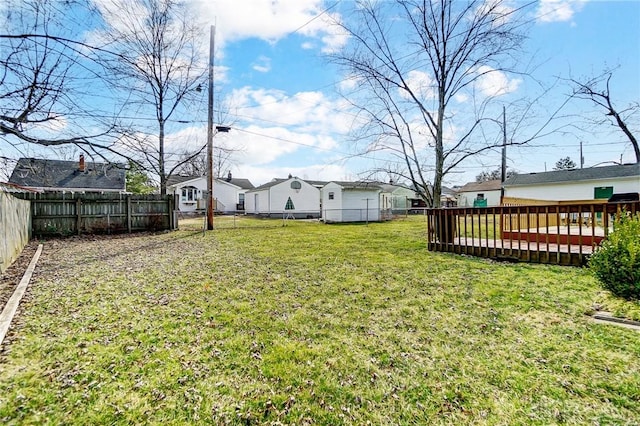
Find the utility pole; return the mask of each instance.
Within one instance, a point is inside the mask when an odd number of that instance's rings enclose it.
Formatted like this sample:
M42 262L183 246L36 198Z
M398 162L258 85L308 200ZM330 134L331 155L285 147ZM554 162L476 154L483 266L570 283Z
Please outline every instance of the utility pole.
M580 144L580 169L582 169L584 165L583 147L583 144L581 139Z
M501 187L500 204L503 205L504 191L504 183L506 179L506 171L507 167L506 162L507 158L506 153L507 138L506 127L506 108L507 107L503 106L503 123L502 127L503 133L502 156L501 161Z
M210 31L210 46L209 69L208 94L208 116L207 139L207 226L207 230L214 230L214 209L213 186L214 182L213 163L213 137L214 133L213 122L214 79L214 56L215 34L215 26L211 24Z

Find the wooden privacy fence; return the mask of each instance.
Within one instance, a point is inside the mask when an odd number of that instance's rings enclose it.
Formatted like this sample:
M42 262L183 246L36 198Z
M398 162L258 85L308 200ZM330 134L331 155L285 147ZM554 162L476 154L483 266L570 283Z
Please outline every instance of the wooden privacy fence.
M626 214L635 214L640 212L640 201L620 203L595 203L563 205L538 205L504 206L484 208L460 208L430 209L426 211L428 227L428 246L429 250L471 255L498 259L568 265L584 265L595 247L611 232L615 215Z
M19 194L21 198L27 199L31 202L32 234L36 236L60 236L78 234L99 234L167 230L177 229L176 201L174 196L103 193L32 193L30 194Z

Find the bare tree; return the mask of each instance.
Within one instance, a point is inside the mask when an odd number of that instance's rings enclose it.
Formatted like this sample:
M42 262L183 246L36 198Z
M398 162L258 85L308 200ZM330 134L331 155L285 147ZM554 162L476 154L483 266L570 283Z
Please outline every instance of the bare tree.
M636 162L640 163L640 146L637 139L629 125L629 120L633 117L637 115L640 110L640 104L635 102L623 109L620 109L614 105L611 95L610 84L613 75L613 71L606 71L601 75L590 79L586 81L570 80L574 87L572 96L581 99L587 100L592 102L604 111L608 122L619 128L628 139L634 150Z
M195 157L191 151L182 154L180 160L181 164L174 172L178 174L192 176L205 176L207 173L207 160L205 152L199 152ZM213 174L217 178L225 177L230 170L235 164L234 155L241 150L218 145L214 146Z
M104 102L84 102L93 96L86 88L91 87L94 92L108 92L109 82L99 62L92 57L97 49L83 41L72 19L74 6L64 2L41 0L11 1L1 10L0 51L0 155L7 159L39 152L47 148L57 150L74 145L82 151L105 158L118 153L114 146L119 126L116 112L99 109ZM101 56L108 55L107 51L100 51Z
M195 17L190 15L186 4L175 0L114 0L100 3L99 10L106 26L99 36L105 45L118 53L117 62L113 69L114 73L121 77L124 91L129 91L128 110L135 114L153 116L154 128L144 128L138 120L137 131L122 140L123 149L138 157L138 161L159 177L161 194L166 194L166 179L192 158L198 155L202 148L197 146L189 151L189 155L184 156L184 149L167 151L167 131L170 123L190 121L189 107L202 98L197 89L202 86L205 70L200 40L205 40L204 34Z
M343 67L357 83L355 89L346 96L360 112L361 121L366 122L357 138L370 141L367 152L380 151L390 152L405 168L406 177L430 206L439 206L443 178L468 158L498 147L503 143L500 117L503 101L495 108L497 101L512 90L508 78L516 66L515 56L520 51L526 25L524 12L532 3L520 4L516 10L510 7L511 2L500 0L397 0L390 2L364 0L356 2L354 26L338 23L350 36L351 42L344 51L332 56L332 60Z

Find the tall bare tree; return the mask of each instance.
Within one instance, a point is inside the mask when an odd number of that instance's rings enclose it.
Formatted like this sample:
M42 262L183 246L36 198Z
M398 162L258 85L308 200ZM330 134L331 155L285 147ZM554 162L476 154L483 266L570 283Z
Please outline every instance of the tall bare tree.
M234 154L241 151L240 149L230 148L224 146L219 143L214 146L213 165L213 173L214 177L219 178L226 177L232 166L236 164L234 160ZM191 151L183 153L180 159L181 164L176 173L193 176L205 176L207 173L207 162L206 153L202 152L195 156Z
M497 109L492 107L504 95L512 91L508 77L515 69L517 55L520 51L526 25L524 12L533 3L520 3L515 10L511 2L500 0L397 0L386 2L363 0L355 2L353 25L338 23L350 36L351 41L346 49L332 57L357 83L347 97L358 110L365 123L358 138L371 141L367 150L389 152L404 165L406 175L430 206L439 206L443 178L468 158L495 148L502 144L500 115L504 100Z
M617 127L622 131L633 147L637 163L640 163L640 147L639 142L629 124L630 120L638 115L640 111L640 104L635 102L622 109L614 105L611 94L610 83L613 76L613 71L606 71L602 75L583 81L572 79L571 82L574 87L572 95L574 97L590 101L602 110L605 114L606 121Z
M103 17L105 27L99 37L109 49L118 52L118 60L112 71L120 77L123 84L121 91L129 91L128 110L134 114L152 116L153 128L142 126L141 121L137 120L137 131L122 140L123 149L138 157L138 161L159 177L161 195L166 193L166 184L168 177L175 173L181 165L198 155L201 147L194 148L184 157L184 149L173 148L173 152L167 150L167 130L171 123L188 121L193 117L188 109L203 97L197 89L202 85L206 70L203 60L201 41L206 39L197 19L189 13L188 4L174 0L114 0L98 2L98 9Z
M97 49L84 42L75 22L78 5L50 0L32 0L10 1L0 11L0 155L10 164L14 157L35 154L46 148L53 149L74 146L92 155L113 157L117 152L114 146L117 137L118 121L113 109L101 109L102 102L89 102L95 92L108 92L109 80L96 56ZM108 51L99 51L100 56L109 56ZM84 18L91 15L85 9Z

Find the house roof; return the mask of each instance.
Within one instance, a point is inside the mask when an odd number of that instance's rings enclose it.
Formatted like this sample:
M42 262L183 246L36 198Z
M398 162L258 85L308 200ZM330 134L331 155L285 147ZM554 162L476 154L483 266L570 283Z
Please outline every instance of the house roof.
M84 171L80 170L78 161L70 161L28 158L20 158L8 182L29 188L48 188L61 190L92 191L125 191L126 187L125 177L126 173L125 167L121 164L109 163L86 162Z
M469 192L486 191L501 190L501 180L488 180L490 181L478 182L470 182L464 185L458 189L458 192Z
M638 177L640 186L640 163L635 164L617 165L599 167L545 172L513 175L505 181L505 186L532 185L555 183L569 182L591 180L612 179L626 177Z
M406 186L402 185L387 183L377 183L382 189L385 192L392 193L395 191L399 189L403 189L415 192L414 190Z
M328 183L334 183L340 186L344 189L350 190L361 189L369 189L381 191L383 190L379 182L363 181L350 182L346 181L332 181Z
M178 175L171 175L167 181L167 187L174 186L188 181L197 179L206 178L206 176L192 175L188 176ZM242 178L233 178L229 180L225 178L216 178L216 181L224 181L230 183L243 189L253 189L254 185L248 179Z

